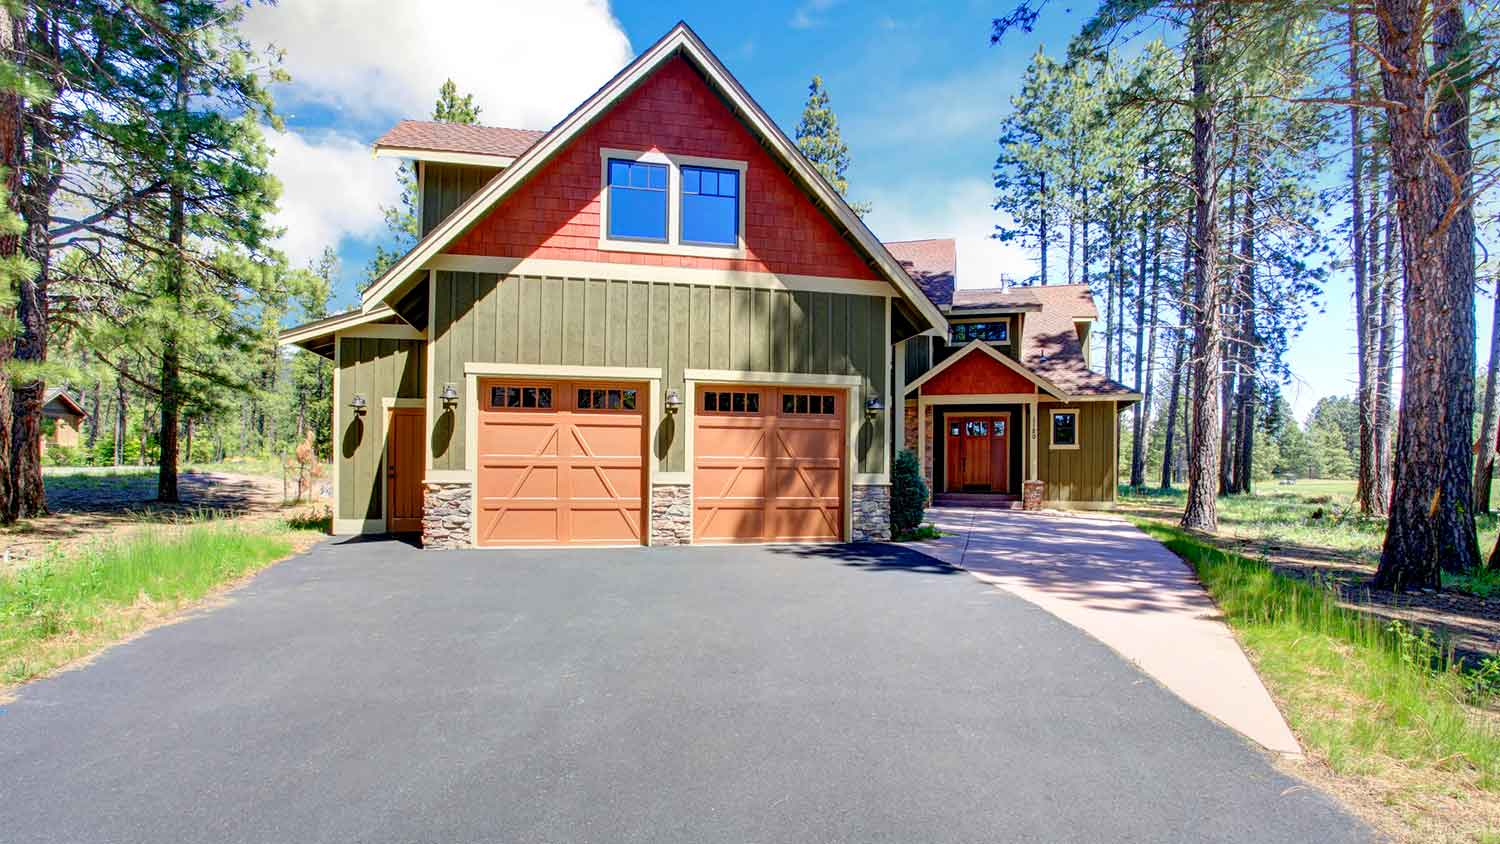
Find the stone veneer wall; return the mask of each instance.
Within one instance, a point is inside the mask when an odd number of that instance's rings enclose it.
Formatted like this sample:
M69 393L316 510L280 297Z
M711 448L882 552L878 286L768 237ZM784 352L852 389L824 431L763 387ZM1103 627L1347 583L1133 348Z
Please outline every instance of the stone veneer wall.
M425 482L424 487L424 503L422 541L424 549L452 549L469 547L471 541L472 515L471 483L466 482Z
M883 485L853 485L852 490L852 541L858 542L889 541L891 537L890 520L890 487Z
M933 487L934 473L933 469L934 451L934 415L932 406L924 409L925 435L922 472L931 493L936 495L936 491Z
M681 545L691 543L693 530L693 507L691 486L686 484L656 484L651 487L650 516L650 544L654 546Z
M904 410L903 439L902 448L916 454L918 435L917 410L917 403L913 401L905 403Z

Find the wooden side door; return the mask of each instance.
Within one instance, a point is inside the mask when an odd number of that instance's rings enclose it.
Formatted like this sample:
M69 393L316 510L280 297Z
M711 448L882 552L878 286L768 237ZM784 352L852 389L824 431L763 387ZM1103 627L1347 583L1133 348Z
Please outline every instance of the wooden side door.
M419 532L422 526L423 508L422 478L425 466L423 446L424 411L420 408L394 408L389 411L386 461L386 509L387 531L394 533Z

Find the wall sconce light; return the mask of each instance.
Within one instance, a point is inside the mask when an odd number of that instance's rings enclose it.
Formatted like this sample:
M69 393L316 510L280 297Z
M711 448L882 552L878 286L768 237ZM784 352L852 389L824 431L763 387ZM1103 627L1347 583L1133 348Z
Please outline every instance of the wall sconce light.
M877 395L869 398L865 404L865 412L867 417L872 417L885 410L884 403L880 397Z
M446 383L440 395L443 405L445 409L452 409L458 403L459 395L453 383Z
M349 406L355 415L358 416L365 414L367 407L367 400L363 394L354 394L351 399Z
M679 411L683 405L683 400L680 391L675 388L670 388L665 392L664 405L668 414L673 414Z

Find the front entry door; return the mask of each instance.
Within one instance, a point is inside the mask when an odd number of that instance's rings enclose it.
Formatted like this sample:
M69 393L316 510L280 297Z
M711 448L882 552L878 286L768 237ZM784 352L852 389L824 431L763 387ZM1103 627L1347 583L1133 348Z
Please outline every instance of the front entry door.
M946 421L945 461L946 475L945 489L949 492L982 492L1009 493L1009 414L971 417L961 416L948 417Z
M390 412L386 460L387 494L387 530L392 533L418 532L422 529L423 492L421 483L425 460L422 448L424 411L420 408L392 408Z

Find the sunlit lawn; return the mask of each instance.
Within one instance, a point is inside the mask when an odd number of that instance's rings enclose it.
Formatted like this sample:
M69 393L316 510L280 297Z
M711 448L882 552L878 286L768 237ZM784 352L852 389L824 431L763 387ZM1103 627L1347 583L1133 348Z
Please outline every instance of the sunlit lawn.
M1353 562L1376 565L1385 531L1385 519L1362 516L1353 504L1355 485L1353 480L1299 480L1287 486L1274 481L1259 483L1253 495L1224 496L1219 499L1219 534L1224 537L1263 543L1270 551L1282 544L1338 553ZM1123 486L1119 492L1122 508L1140 515L1168 521L1180 515L1186 494L1181 488L1165 493L1152 487L1140 495ZM1477 521L1481 551L1487 556L1500 532L1495 514L1480 514ZM1493 500L1500 506L1500 482L1496 483Z

